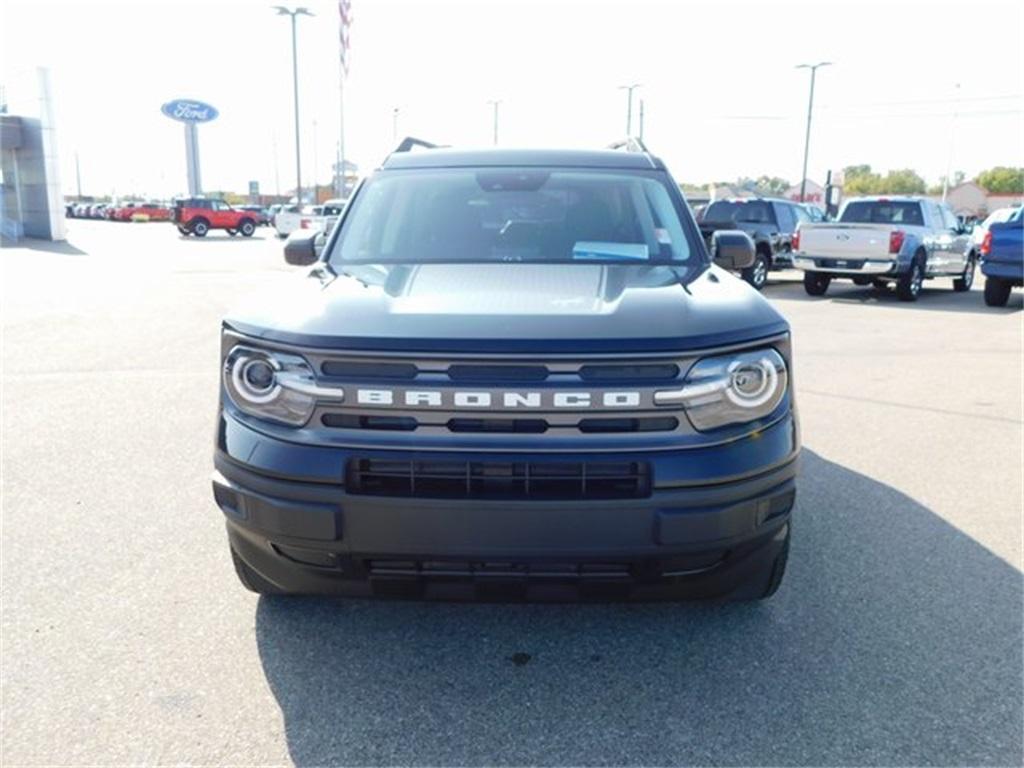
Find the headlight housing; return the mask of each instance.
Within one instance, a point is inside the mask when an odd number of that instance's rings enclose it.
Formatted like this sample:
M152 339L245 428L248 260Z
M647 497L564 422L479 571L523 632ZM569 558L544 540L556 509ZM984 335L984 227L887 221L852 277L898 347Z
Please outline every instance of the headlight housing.
M732 424L748 423L767 416L775 410L785 395L788 387L788 377L785 362L780 354L771 347L757 350L707 358L698 361L688 372L681 389L657 391L654 396L655 404L663 406L682 406L695 428L700 431L706 431Z
M232 348L225 357L222 376L225 391L233 404L243 412L256 417L295 427L304 426L311 416L319 399L343 399L343 390L318 387L312 367L301 356L239 345Z

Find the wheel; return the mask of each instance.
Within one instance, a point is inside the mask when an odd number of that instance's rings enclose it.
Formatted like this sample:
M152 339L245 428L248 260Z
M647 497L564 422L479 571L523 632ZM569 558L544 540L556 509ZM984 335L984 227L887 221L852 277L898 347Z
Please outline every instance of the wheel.
M190 233L188 229L184 227L180 226L177 226L177 231L184 236L188 236Z
M280 232L282 231L276 230L276 236L280 239L285 239L287 236L287 234Z
M1010 282L999 278L991 277L987 277L984 289L984 300L986 305L996 307L1002 307L1007 304L1012 288Z
M831 281L831 277L824 273L809 271L805 271L803 281L805 290L808 295L815 296L823 296L826 292Z
M762 252L758 251L755 256L755 260L751 266L743 270L741 274L744 280L757 290L762 290L767 280L767 275L769 267L768 257Z
M872 284L876 289L881 290L888 290L890 286L889 281L880 278L876 278L872 280Z
M960 277L954 279L953 284L954 291L959 292L965 292L970 290L973 285L976 263L975 255L971 253L968 258L964 271Z
M236 236L238 234L238 230L229 229L227 230L226 230L228 235L232 237Z
M251 592L263 595L284 595L288 593L269 582L254 571L244 562L232 547L230 551L236 574L242 585Z
M900 300L907 302L915 302L920 294L924 278L924 266L922 257L915 257L910 269L907 272L900 276L897 282L897 294Z
M255 225L250 219L246 219L241 222L239 230L244 237L252 237L255 231Z
M855 285L864 287L871 285L873 281L872 278L865 276L855 276L851 279Z
M196 219L191 225L191 232L198 237L205 237L209 230L209 223L204 219Z

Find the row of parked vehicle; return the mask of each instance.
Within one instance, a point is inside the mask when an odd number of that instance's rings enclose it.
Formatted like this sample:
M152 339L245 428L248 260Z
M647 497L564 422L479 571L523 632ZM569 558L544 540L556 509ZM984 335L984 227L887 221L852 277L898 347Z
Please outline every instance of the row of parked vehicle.
M986 277L985 302L993 306L1006 305L1012 287L1021 285L1024 256L1021 247L1021 208L999 209L978 225L962 222L946 204L923 197L876 197L853 198L845 202L835 221L827 221L820 209L780 199L766 198L725 199L712 202L697 214L700 229L709 246L716 232L742 230L752 239L755 249L755 261L740 273L756 289L764 288L769 270L792 267L802 270L805 290L810 296L823 296L833 280L848 279L861 286L894 287L900 300L916 301L926 280L951 278L954 292L970 291L979 263Z
M66 205L65 213L68 218L81 218L120 221L174 221L174 208L184 201L177 200L173 203L159 202L125 201L118 203L70 203ZM253 220L256 226L270 226L271 216L268 209L258 205L249 205L231 206L223 201L215 201L220 205L249 217Z

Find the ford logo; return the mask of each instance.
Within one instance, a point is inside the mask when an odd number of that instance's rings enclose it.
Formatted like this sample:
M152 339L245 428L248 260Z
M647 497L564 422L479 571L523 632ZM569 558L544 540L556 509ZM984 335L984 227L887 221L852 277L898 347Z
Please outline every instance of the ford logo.
M217 109L212 106L200 101L185 99L176 99L162 105L161 110L163 114L172 119L187 123L209 122L218 117L219 113Z

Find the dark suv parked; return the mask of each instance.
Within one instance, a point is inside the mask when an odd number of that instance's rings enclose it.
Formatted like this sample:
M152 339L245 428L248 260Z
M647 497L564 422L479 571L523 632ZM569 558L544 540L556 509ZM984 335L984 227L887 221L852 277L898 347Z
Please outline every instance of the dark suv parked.
M787 560L799 443L788 324L763 297L725 270L749 266L754 244L743 232L717 232L708 253L681 193L661 161L633 142L630 151L397 151L358 189L330 234L297 231L285 247L289 262L313 264L304 277L287 279L224 321L221 340L221 381L212 493L226 519L232 558L240 581L255 592L512 600L728 598L763 599L778 588Z
M755 242L756 253L754 263L741 273L746 281L759 290L765 286L768 271L774 268L791 266L791 243L793 234L801 223L809 223L813 220L804 206L787 200L772 198L717 199L704 210L700 225L701 231L707 241L715 231L723 229L739 229L748 233Z

